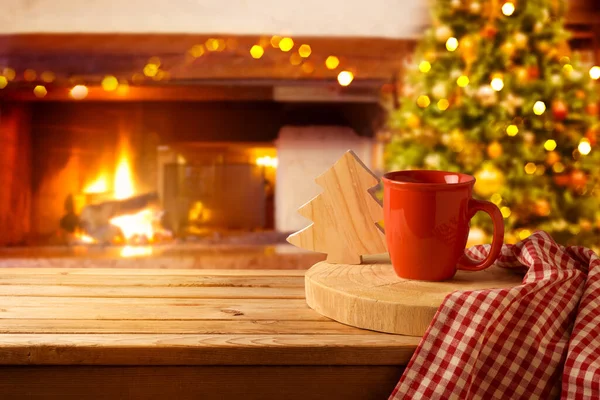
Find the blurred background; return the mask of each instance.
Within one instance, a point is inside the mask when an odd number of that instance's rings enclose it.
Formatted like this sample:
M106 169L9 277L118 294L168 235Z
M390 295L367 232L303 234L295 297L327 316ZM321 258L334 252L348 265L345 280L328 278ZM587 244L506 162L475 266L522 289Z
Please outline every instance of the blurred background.
M283 243L287 234L309 225L295 210L322 190L312 180L350 148L377 174L396 169L424 168L462 171L477 176L476 197L496 202L506 219L508 243L524 238L537 229L546 229L564 243L594 245L600 231L597 130L600 47L600 4L593 0L552 0L314 1L195 1L39 0L33 1L3 0L0 21L0 246L117 247L122 257L148 255L161 246L213 245L262 246ZM470 244L486 242L491 223L483 217L474 221Z

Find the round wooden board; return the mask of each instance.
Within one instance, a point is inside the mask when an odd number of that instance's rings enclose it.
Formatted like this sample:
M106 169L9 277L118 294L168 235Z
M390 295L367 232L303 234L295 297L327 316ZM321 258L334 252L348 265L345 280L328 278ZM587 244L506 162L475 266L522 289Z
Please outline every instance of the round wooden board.
M457 290L471 290L493 288L509 288L521 284L523 275L514 271L495 267L478 272L469 272L459 271L452 280L441 282L428 282L407 280L397 277L388 259L380 257L367 259L361 265L331 264L324 261L316 264L306 273L305 280L306 299L309 306L321 314L342 323L360 328L383 332L417 336L423 335L445 297L450 293Z

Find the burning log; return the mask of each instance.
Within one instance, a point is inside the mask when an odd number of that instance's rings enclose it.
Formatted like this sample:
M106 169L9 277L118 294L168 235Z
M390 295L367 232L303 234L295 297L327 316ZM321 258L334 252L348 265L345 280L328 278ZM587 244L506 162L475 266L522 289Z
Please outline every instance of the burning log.
M144 209L158 205L159 198L157 193L148 193L121 200L113 200L85 206L82 211L79 217L80 226L84 229L86 233L95 238L101 242L106 242L110 241L119 235L119 229L111 224L110 220L121 215L132 214L136 213Z

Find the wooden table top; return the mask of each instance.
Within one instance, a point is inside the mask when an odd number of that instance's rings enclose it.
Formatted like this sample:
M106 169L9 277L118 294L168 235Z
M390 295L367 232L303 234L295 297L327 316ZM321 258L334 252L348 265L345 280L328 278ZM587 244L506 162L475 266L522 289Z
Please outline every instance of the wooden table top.
M304 295L304 270L189 270L161 269L11 269L2 269L0 277L0 364L7 365L396 365L406 365L419 341L418 337L384 334L350 327L321 316L306 305Z

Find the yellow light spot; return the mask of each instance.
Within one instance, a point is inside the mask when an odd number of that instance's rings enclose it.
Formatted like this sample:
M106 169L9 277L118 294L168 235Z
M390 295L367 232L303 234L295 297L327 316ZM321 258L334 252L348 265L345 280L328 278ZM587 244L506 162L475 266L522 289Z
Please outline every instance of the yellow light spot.
M589 74L591 78L591 79L596 80L600 79L600 67L598 66L594 66L590 69Z
M14 69L10 68L7 67L6 69L5 67L2 73L6 78L8 81L12 81L15 79L16 75L16 73Z
M565 170L565 166L560 162L556 162L553 166L552 168L555 173L561 173Z
M118 86L118 82L117 78L111 75L107 75L109 76L104 77L101 83L102 88L106 91L114 91L116 90Z
M556 149L557 145L556 141L552 139L548 139L544 144L544 146L545 150L550 151L554 151L552 150Z
M569 57L568 56L564 56L560 58L560 63L561 65L568 64L571 62Z
M34 95L39 98L41 98L45 97L47 93L47 89L42 85L37 85L33 90Z
M458 47L458 40L454 37L450 37L446 42L446 46L447 50L451 52L455 51Z
M220 52L225 50L226 48L226 41L223 39L217 39L217 46L216 51L218 51Z
M264 52L264 49L259 45L253 45L250 50L250 52L251 56L255 59L259 59L263 56Z
M340 62L337 56L330 56L326 58L325 64L328 69L333 70L337 68Z
M502 9L502 13L506 16L510 16L514 13L515 9L515 5L511 2L507 2L503 4Z
M519 131L518 127L515 125L509 125L506 129L506 131L507 135L513 137L517 135Z
M36 79L37 75L36 71L32 69L26 69L24 72L24 79L27 81L33 81Z
M418 97L417 101L417 105L422 108L425 108L429 106L430 104L430 98L426 95L422 95Z
M510 217L511 213L511 212L510 208L505 206L506 207L502 207L500 210L503 217L506 218Z
M588 139L585 138L581 140L578 146L578 148L579 152L583 155L588 155L591 151L591 145Z
M40 76L40 77L43 82L50 83L54 81L55 79L55 75L53 72L49 71L44 71Z
M536 170L535 173L536 175L540 176L544 175L546 169L545 168L543 165L538 165Z
M289 51L293 48L294 44L293 40L292 39L288 37L283 37L279 43L279 49L284 52L288 52Z
M490 199L491 201L492 202L497 205L501 204L502 200L502 198L500 194L498 193L496 193L492 195Z
M463 88L467 86L468 86L469 82L470 82L468 77L464 75L461 75L457 80L457 84L458 86Z
M150 64L157 64L155 65L159 66L161 65L161 61L159 57L154 56L150 58L147 63Z
M295 66L300 65L302 62L302 57L297 53L292 53L290 57L290 63Z
M348 86L353 80L354 79L354 75L349 71L341 71L338 75L337 79L339 84L342 86Z
M303 44L299 47L298 51L299 55L303 58L305 58L309 57L312 51L311 46L307 44Z
M126 80L119 82L117 89L117 94L122 96L126 95L129 91L129 85L127 81Z
M562 69L565 74L568 75L572 72L573 72L574 67L570 64L565 64Z
M80 100L85 98L88 94L88 88L84 85L75 85L70 91L70 95L73 99Z
M422 73L426 73L430 71L431 69L431 64L427 61L422 61L419 65L419 69Z
M7 85L8 83L8 79L4 76L0 76L0 89L4 89Z
M531 235L531 231L527 229L524 229L519 232L519 237L522 241L523 240L525 239Z
M192 57L197 58L202 56L205 52L205 48L203 44L198 44L193 46L192 46L188 52Z
M530 162L526 164L524 168L526 173L529 174L534 174L537 168L535 164L531 162Z
M449 101L446 99L440 99L437 104L439 110L444 111L449 108Z
M308 74L312 74L310 73L314 72L314 65L310 61L306 61L308 62L303 63L301 67L304 73Z
M219 40L214 38L210 38L205 42L205 46L208 51L217 51L219 47Z
M272 47L275 48L279 48L280 40L281 42L282 38L283 37L279 36L276 35L272 37L270 41Z
M541 115L546 111L546 107L545 103L541 101L538 101L534 104L533 108L533 112L537 115Z
M504 88L504 84L502 78L497 77L493 79L492 80L490 84L493 90L494 89L496 91L500 91Z
M145 76L152 77L156 76L159 70L159 65L150 63L144 66L143 72Z

